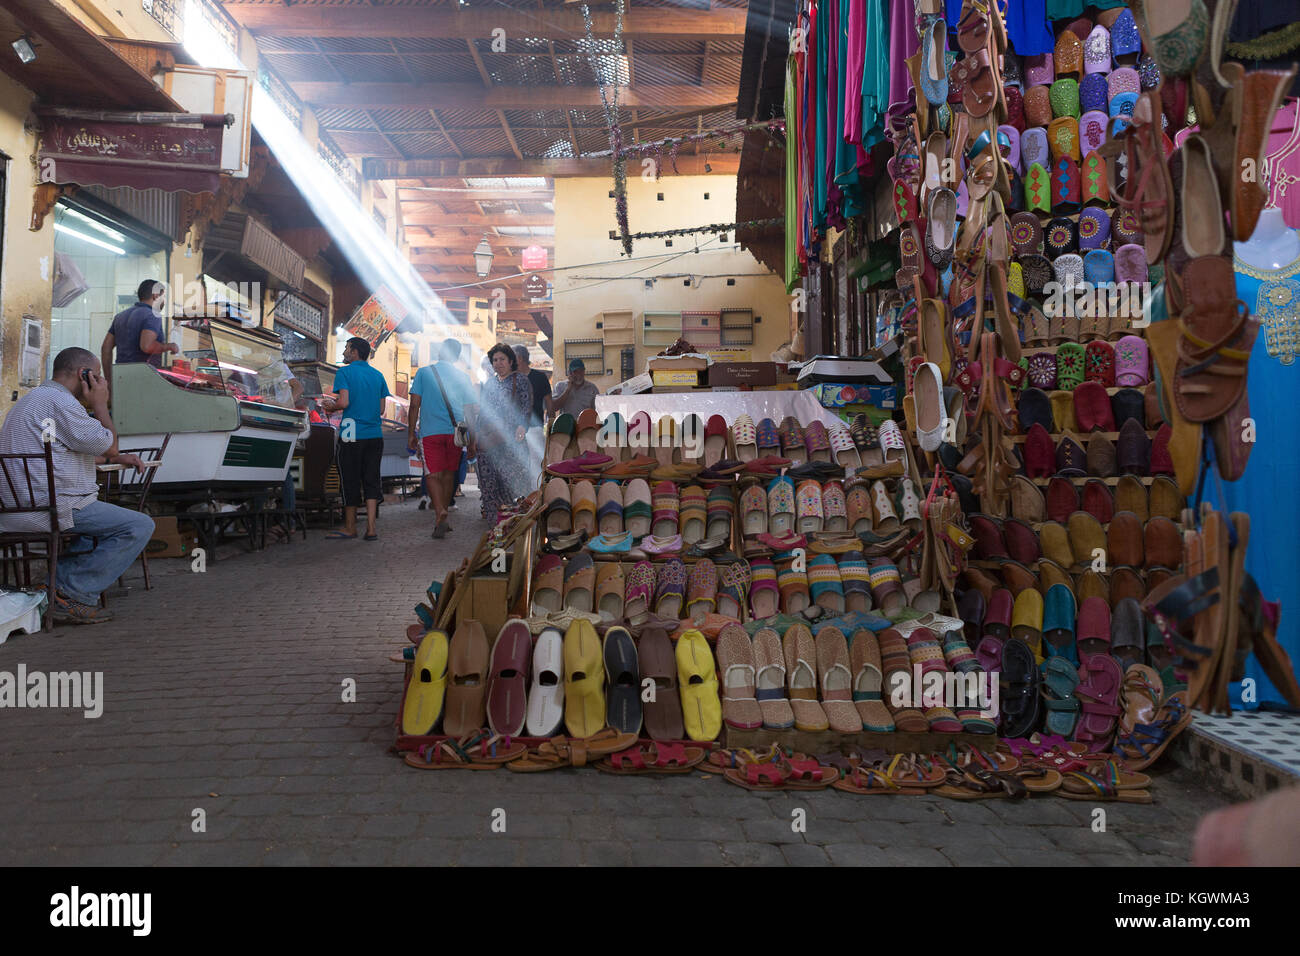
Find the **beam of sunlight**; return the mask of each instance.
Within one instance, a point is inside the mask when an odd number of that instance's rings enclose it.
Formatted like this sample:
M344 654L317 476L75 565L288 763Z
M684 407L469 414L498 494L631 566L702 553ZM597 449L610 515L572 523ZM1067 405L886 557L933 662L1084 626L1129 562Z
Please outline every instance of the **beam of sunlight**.
M425 324L461 324L402 253L342 183L255 77L252 113L253 125L368 290L373 292L384 286L408 309L408 322L414 316ZM185 50L205 68L248 69L203 14L199 3L189 2L185 18Z

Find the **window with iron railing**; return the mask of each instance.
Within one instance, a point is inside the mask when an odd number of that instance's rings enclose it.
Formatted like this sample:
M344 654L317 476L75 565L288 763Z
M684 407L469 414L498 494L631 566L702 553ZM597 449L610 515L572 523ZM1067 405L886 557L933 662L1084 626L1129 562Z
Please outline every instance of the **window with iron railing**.
M283 292L276 308L276 320L318 341L325 339L325 314L321 308L304 298L289 292Z
M184 19L187 26L184 31L186 43L193 44L197 42L206 43L212 41L218 43L234 57L238 59L239 45L239 35L238 28L234 21L220 6L215 0L175 0L184 3Z
M360 194L360 178L358 170L326 135L321 133L318 151L320 156L343 185L359 198Z
M295 129L300 129L304 110L303 104L287 85L273 72L263 66L259 66L259 83L266 91L279 110L293 125Z
M182 0L141 0L142 9L174 37L178 39L184 36Z

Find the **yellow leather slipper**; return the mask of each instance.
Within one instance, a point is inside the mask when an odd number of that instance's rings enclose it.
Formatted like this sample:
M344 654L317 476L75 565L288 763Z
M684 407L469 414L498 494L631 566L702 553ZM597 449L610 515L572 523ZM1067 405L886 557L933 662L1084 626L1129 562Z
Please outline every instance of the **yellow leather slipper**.
M699 741L712 741L718 736L722 725L722 712L715 663L706 639L700 631L692 629L684 632L677 640L675 654L685 730L689 739Z
M1169 452L1173 462L1179 491L1184 497L1193 494L1199 470L1204 429L1201 424L1188 421L1178 410L1177 403L1173 401L1172 384L1176 379L1176 369L1178 358L1179 322L1170 319L1151 322L1146 331L1150 352L1155 361L1158 386L1161 393L1161 409L1165 419L1172 427L1172 435L1169 444Z
M1043 660L1041 636L1043 622L1044 606L1042 595L1034 588L1028 588L1017 594L1013 607L1011 635L1027 644L1034 653L1036 663L1041 664Z
M448 637L443 631L429 630L421 641L415 656L410 681L407 687L403 708L402 733L409 735L429 735L442 714L445 697L449 643Z
M572 621L564 637L563 650L565 681L564 711L566 729L571 737L591 738L604 729L606 712L604 689L605 676L600 641L591 622L583 617Z

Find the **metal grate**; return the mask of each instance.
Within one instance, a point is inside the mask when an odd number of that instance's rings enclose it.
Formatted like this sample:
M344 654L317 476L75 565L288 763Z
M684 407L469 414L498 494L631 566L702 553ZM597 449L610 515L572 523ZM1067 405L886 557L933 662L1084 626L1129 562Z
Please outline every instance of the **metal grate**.
M272 100L282 113L293 125L295 129L300 129L304 109L302 103L289 87L273 72L265 66L261 66L259 70L259 83L267 92Z
M142 9L174 37L180 39L183 35L182 13L181 4L175 0L141 0Z
M197 16L204 26L210 30L228 51L237 56L239 48L239 34L237 24L214 0L188 0L187 12Z
M342 184L346 187L359 199L361 194L359 173L357 169L337 147L327 134L321 132L318 150L319 154L326 164L335 174Z
M275 312L276 320L319 341L325 339L325 319L323 310L307 300L293 293L285 293L276 308Z

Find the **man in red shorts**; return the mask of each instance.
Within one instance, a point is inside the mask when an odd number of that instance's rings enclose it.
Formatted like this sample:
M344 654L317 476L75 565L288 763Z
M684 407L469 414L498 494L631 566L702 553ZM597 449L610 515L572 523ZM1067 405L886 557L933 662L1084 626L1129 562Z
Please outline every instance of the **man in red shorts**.
M440 345L438 361L417 371L410 390L410 406L408 418L408 447L415 447L417 426L426 469L426 487L433 505L436 523L432 537L442 539L451 529L447 519L461 458L461 449L454 444L455 424L465 421L465 407L478 404L476 392L467 375L453 365L460 356L461 345L457 340L448 338Z

